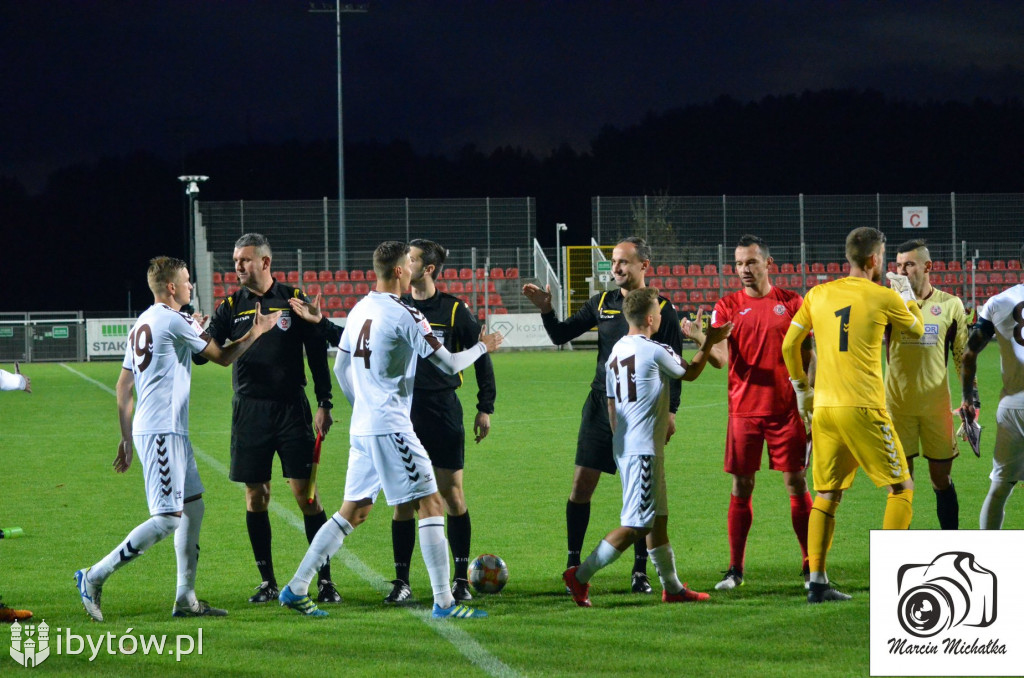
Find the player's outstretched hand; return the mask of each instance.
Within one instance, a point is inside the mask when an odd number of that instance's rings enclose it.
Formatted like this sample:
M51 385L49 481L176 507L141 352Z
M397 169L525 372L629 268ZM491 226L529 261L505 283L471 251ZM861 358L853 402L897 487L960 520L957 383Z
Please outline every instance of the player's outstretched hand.
M318 293L312 302L306 302L300 299L295 298L291 298L287 301L295 314L300 318L308 322L316 323L320 322L322 315L321 311L322 305L322 295Z
M550 285L546 285L545 290L541 290L536 284L528 283L522 287L522 294L528 298L542 313L548 313L552 311L552 296L550 290Z
M25 385L23 390L28 393L31 393L31 383L29 378L21 373L19 363L15 360L14 365L15 374L18 375L23 376L25 380Z
M684 318L680 321L680 328L684 336L692 341L699 346L704 344L705 336L703 330L703 306L699 306L695 320L691 321L688 317Z
M478 443L487 437L491 426L489 413L478 411L474 421L474 425L473 428L475 436L475 442Z
M499 331L491 334L486 334L486 326L482 326L479 340L485 344L488 352L495 352L500 346L503 341L503 336Z
M733 322L728 322L718 327L710 327L702 346L712 346L729 337L733 328Z
M123 473L128 470L131 465L133 456L133 445L131 440L121 440L118 445L117 455L113 463L114 470L118 473Z
M252 330L257 338L258 337L270 330L276 325L281 316L282 312L278 311L265 315L261 313L261 304L257 302L255 306L254 318L252 328Z
M911 285L907 276L891 272L887 272L886 277L889 281L890 287L899 294L905 301L910 302L916 301L916 297Z

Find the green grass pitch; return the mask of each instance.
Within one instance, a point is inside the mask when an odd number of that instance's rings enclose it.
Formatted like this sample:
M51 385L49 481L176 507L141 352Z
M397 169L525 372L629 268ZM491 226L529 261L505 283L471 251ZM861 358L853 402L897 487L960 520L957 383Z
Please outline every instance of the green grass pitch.
M594 351L499 354L494 358L499 396L491 435L479 445L468 442L465 486L473 520L473 554L494 552L508 561L511 577L503 594L475 598L492 618L462 623L428 621L429 584L418 550L413 559L412 586L420 604L403 609L383 606L391 577L390 512L381 498L371 518L348 539L334 562L334 578L345 600L325 619L307 619L274 604L255 606L245 601L259 581L246 534L243 489L226 478L230 429L231 370L209 365L194 369L191 414L192 438L207 493L197 593L231 614L225 619L171 619L176 570L170 538L113 576L104 588L105 624L90 623L80 605L71 573L100 559L147 515L139 464L120 476L112 471L118 433L113 387L121 366L115 363L25 365L36 392L1 394L0 526L23 526L25 537L0 541L0 593L9 605L31 609L49 624L95 640L106 634L157 635L203 634L203 655L162 655L54 654L36 669L40 674L277 676L286 675L405 676L432 675L514 675L863 676L868 674L868 530L880 527L886 497L861 474L842 502L829 567L830 576L855 598L850 604L809 606L804 602L799 554L780 473L759 473L743 588L722 595L711 590L728 564L726 513L730 483L721 468L727 411L725 373L709 368L697 382L684 385L677 433L666 450L671 532L681 578L693 588L713 592L708 604L672 605L627 592L631 559L628 554L592 581L593 609L578 609L566 595L560 578L565 558L564 508L570 484L579 412L594 372ZM964 527L974 529L987 486L999 386L998 351L982 353L980 376L985 434L981 461L966 453L953 465ZM298 510L277 468L273 485L274 558L278 580L286 583L307 547ZM347 451L348 408L338 392L335 424L324 446L319 485L329 514L340 504ZM618 478L604 477L595 496L586 553L617 523L621 496ZM915 497L914 529L937 529L934 497L924 476ZM8 631L0 628L0 670L21 670L8 655ZM470 428L476 387L470 369L462 395ZM1005 527L1024 528L1023 514L1011 498Z

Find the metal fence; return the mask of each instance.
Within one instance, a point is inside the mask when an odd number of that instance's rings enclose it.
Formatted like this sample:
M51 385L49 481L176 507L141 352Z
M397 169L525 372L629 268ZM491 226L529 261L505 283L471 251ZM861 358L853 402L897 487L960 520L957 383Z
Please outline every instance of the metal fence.
M86 337L83 311L59 312L0 313L0 362L82 361L86 360Z
M883 230L889 243L888 258L892 263L896 245L911 238L926 238L934 260L941 261L942 276L932 282L976 304L989 297L1004 280L991 284L990 275L969 273L976 261L983 271L992 262L1012 263L1019 257L1024 213L1024 194L948 194L807 195L779 196L670 196L596 197L592 199L592 226L595 240L608 245L630 235L644 236L652 245L656 264L687 267L700 266L703 277L710 274L703 268L709 264L716 270L709 280L695 279L719 295L729 290L733 249L740 236L750 232L766 240L777 263L784 264L790 276L783 285L803 291L814 284L830 279L835 273L827 269L843 265L845 236L855 227L870 226ZM686 301L700 300L701 294L690 290Z

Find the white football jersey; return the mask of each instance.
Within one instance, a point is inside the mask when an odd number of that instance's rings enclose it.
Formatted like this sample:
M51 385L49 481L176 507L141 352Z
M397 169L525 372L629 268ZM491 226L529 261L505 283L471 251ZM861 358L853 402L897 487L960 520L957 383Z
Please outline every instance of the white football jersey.
M348 317L338 350L351 354L349 380L355 393L349 435L378 435L412 431L410 412L418 356L427 358L443 346L432 333L429 322L418 310L401 302L397 296L372 290L368 295L358 302Z
M136 394L136 404L133 422L133 435L162 434L171 433L188 435L188 425L191 367L191 356L204 350L210 339L199 323L189 316L158 302L141 314L130 332L123 367L133 372Z
M1024 409L1024 285L1015 285L988 300L979 313L979 317L993 323L1000 348L1003 386L1000 397L1000 405L1014 409Z
M606 396L615 401L616 426L613 438L613 452L616 457L662 454L668 425L669 401L668 378L681 378L684 373L680 358L669 346L640 335L627 335L616 342L606 363Z

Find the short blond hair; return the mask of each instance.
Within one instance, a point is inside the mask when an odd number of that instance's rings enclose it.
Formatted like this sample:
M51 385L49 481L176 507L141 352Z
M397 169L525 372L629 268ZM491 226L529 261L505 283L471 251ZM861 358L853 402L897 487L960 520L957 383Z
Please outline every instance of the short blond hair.
M634 327L645 327L648 313L652 305L657 305L659 292L658 288L644 287L630 292L626 297L623 303L623 312L629 324Z
M847 237L845 250L847 259L851 265L861 269L865 269L869 259L872 255L879 253L886 240L884 233L874 227L860 227L850 232Z
M180 259L164 256L158 256L150 260L150 265L147 271L147 282L150 289L154 295L161 294L166 291L165 284L175 282L179 271L183 269L187 269L187 263Z

